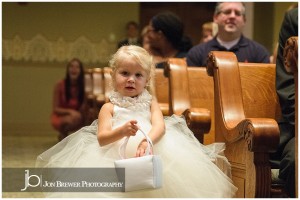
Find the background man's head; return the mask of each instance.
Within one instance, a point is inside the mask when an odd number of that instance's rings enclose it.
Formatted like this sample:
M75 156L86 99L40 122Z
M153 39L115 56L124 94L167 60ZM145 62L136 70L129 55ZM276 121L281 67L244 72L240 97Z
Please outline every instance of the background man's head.
M245 11L245 7L244 3L240 2L221 2L217 3L214 15L214 22L218 24L218 28L219 34L232 34L241 35L246 22Z

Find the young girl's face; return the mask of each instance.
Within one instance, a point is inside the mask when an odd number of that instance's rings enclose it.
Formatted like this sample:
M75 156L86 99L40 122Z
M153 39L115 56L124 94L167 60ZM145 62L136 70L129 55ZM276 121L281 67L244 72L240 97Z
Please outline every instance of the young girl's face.
M142 93L142 92L146 86L148 78L147 74L143 68L135 61L132 59L126 59L121 62L119 67L116 71L115 78L115 87L116 89L121 95L126 96L133 97L137 96Z

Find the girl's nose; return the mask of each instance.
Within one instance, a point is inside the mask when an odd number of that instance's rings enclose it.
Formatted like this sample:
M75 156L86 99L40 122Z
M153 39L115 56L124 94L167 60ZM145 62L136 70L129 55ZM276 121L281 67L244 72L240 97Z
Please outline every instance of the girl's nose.
M134 76L129 76L128 81L129 82L135 82L135 80Z

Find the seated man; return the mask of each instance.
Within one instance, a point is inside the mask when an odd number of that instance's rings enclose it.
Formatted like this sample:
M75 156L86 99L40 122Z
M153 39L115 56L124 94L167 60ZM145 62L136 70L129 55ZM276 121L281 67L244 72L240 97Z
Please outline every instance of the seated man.
M207 56L210 51L231 51L235 53L239 62L270 63L269 54L266 48L256 42L249 39L243 36L242 32L246 22L245 15L245 7L243 3L237 2L221 2L217 4L214 15L214 21L218 26L218 34L211 40L205 43L202 43L195 46L188 52L187 57L187 62L188 66L206 66L206 62Z

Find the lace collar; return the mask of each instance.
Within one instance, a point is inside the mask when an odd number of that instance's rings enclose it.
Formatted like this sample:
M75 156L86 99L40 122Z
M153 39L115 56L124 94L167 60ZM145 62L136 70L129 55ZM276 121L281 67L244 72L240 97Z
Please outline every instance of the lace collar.
M152 97L146 89L141 93L141 94L136 97L131 97L123 96L119 93L114 91L111 92L109 98L112 104L125 108L134 107L136 108L141 107L148 107L151 105Z

